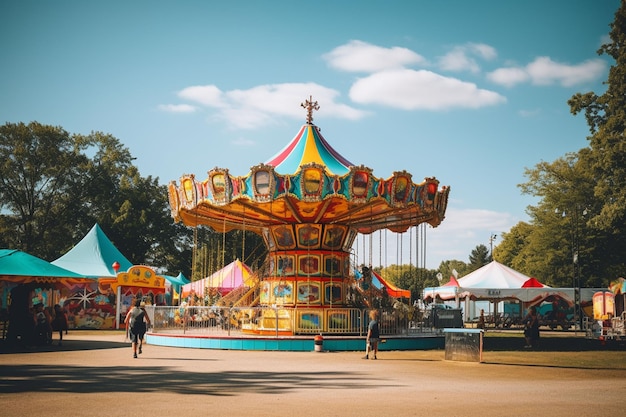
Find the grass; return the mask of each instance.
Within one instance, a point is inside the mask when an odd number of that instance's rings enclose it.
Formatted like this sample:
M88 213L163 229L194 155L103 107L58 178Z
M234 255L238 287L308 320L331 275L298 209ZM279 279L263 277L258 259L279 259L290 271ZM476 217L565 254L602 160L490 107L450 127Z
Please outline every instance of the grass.
M583 332L542 332L538 345L531 349L524 349L525 341L521 332L485 332L483 347L483 360L487 363L494 363L574 368L597 369L617 369L626 370L626 346L624 342L611 341L604 343L598 340L585 339Z

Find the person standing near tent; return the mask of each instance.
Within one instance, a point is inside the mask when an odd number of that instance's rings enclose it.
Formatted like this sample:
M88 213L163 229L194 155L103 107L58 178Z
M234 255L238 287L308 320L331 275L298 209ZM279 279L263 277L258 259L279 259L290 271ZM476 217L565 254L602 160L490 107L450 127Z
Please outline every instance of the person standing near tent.
M368 331L366 339L366 354L362 359L369 359L369 354L371 350L374 356L373 359L377 359L378 346L380 334L379 330L378 315L378 310L371 310L369 314L370 320L368 327Z
M67 316L63 308L57 303L54 307L54 317L51 324L53 331L58 331L59 335L59 341L58 345L62 347L63 331L67 334L68 328L68 321Z
M141 301L138 297L135 301L134 305L128 312L125 319L126 326L131 342L133 353L133 357L137 359L137 352L139 344L141 341L146 330L146 321L149 325L150 321L149 318L145 310L141 308Z
M528 349L529 348L535 347L537 342L539 338L539 321L536 308L535 306L531 306L525 319L524 335L526 340L526 344L524 347Z

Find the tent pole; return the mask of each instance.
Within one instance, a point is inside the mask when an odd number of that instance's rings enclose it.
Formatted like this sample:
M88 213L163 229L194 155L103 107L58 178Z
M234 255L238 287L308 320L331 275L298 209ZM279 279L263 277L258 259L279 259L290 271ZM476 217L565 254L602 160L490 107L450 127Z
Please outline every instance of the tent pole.
M120 330L120 322L121 316L120 318L121 308L121 286L118 285L117 289L116 306L116 328Z

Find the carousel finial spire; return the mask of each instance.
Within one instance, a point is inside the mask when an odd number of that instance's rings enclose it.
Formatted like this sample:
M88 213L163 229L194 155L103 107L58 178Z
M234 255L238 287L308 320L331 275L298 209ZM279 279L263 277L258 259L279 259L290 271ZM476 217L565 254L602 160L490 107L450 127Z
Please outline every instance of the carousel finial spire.
M317 101L313 102L312 100L312 96L310 96L309 100L305 100L305 102L301 103L301 107L305 108L307 111L307 118L306 120L307 124L312 124L313 118L312 114L314 109L315 111L319 110L320 106L318 105Z

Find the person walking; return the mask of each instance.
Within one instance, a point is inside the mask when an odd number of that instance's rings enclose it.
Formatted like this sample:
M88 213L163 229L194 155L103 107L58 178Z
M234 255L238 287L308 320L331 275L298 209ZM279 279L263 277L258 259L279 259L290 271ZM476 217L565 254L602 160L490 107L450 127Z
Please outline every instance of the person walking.
M370 320L368 326L368 330L366 338L366 354L362 359L369 359L369 353L373 351L373 359L377 359L378 345L380 336L378 318L378 310L371 310L369 314Z
M126 326L131 342L133 353L133 358L137 358L137 354L139 343L145 332L146 326L146 322L150 324L149 318L145 310L141 308L141 299L136 299L133 307L128 312L125 319Z

